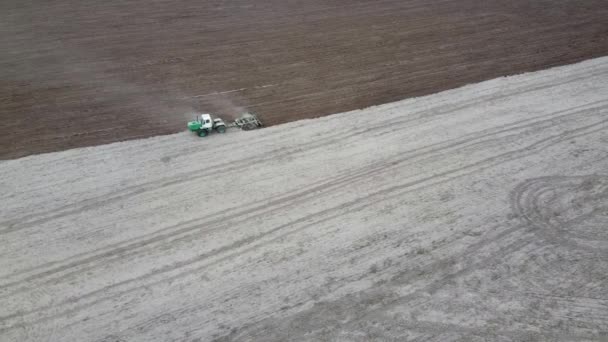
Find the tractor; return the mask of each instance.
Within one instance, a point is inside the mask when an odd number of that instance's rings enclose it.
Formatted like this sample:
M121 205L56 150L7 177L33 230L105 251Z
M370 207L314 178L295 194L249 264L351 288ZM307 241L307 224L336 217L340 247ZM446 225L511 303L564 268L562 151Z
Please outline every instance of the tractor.
M224 122L221 118L215 118L208 114L201 114L196 117L194 121L188 122L188 129L193 132L194 132L200 137L205 137L215 129L218 133L225 133L226 129L226 126Z
M249 112L243 114L237 119L227 125L221 118L214 117L210 114L201 114L195 117L194 121L188 122L188 129L201 137L207 136L211 131L215 130L219 133L224 133L228 127L237 127L247 131L262 127L262 123L258 118L256 114Z

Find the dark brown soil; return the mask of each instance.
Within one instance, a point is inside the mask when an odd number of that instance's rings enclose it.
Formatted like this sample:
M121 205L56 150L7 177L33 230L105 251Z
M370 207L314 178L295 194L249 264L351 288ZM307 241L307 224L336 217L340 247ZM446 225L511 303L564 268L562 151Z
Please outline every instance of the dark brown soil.
M0 159L14 158L32 154L176 132L183 129L191 111L210 111L229 117L244 108L256 111L268 125L355 109L435 92L496 77L571 63L608 54L608 0L437 0L315 0L303 1L281 0L254 1L250 0L141 0L121 1L65 0L43 1L4 0L0 6L0 117Z

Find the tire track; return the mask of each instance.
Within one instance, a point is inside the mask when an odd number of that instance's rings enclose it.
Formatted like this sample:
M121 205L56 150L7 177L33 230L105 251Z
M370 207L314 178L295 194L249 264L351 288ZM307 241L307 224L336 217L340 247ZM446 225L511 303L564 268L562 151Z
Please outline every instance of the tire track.
M608 235L605 231L607 221L597 224L588 232L583 235L576 230L576 224L589 219L593 216L608 212L608 176L600 175L589 175L587 176L559 176L545 177L529 180L519 185L512 194L511 204L514 212L528 224L538 229L539 237L554 243L574 248L593 249L600 251L608 251ZM595 246L577 242L578 239L589 239L590 236L594 236L594 240L601 239L600 245Z
M431 300L424 294L436 292L445 286L454 279L465 276L476 270L486 267L494 263L499 263L502 258L524 247L531 242L524 238L531 233L522 225L515 226L492 232L456 255L448 256L444 259L434 260L422 267L426 269L433 269L436 276L432 279L426 281L417 275L418 270L406 270L398 273L386 284L345 297L336 301L315 303L312 308L298 313L285 319L278 319L272 318L257 320L237 331L218 339L234 341L259 339L268 331L285 331L276 326L296 322L300 322L290 330L291 334L303 333L304 328L308 333L322 328L317 324L332 325L338 324L343 328L352 328L347 330L356 330L355 325L371 320L383 320L376 315L388 309L397 307L406 303L411 307L416 307ZM401 287L405 282L415 287L412 292L404 296L390 295L396 293L391 289ZM343 310L344 316L334 310L323 310L327 307L343 307L347 308L360 307L360 310ZM326 318L322 321L315 322L312 318L317 316L322 310L325 314ZM500 243L508 238L513 239L508 244ZM499 246L497 252L493 245ZM367 277L374 276L367 273ZM380 302L382 305L373 305ZM353 312L358 313L353 317Z
M573 176L549 176L526 180L517 186L511 194L511 204L513 212L517 214L522 222L533 229L538 240L544 242L546 246L543 251L534 251L529 261L537 276L525 281L531 291L540 291L555 295L564 291L552 282L553 279L564 279L562 283L567 284L576 280L586 280L577 289L577 294L594 294L601 297L608 283L603 275L608 273L608 267L603 261L608 250L608 234L605 229L608 225L608 176L596 174ZM600 288L589 286L595 284ZM568 293L571 297L575 294ZM594 309L584 308L593 311Z
M590 105L604 103L607 101L597 101L586 105L574 107L570 109L554 113L539 117L539 118L546 117L550 117L550 119L555 118L563 117L562 113L568 113L568 111L574 109L585 108ZM517 122L511 124L500 126L503 127L507 127L530 121L537 119L536 117L532 119L528 119ZM474 136L477 134L482 133L496 129L494 128L490 128L490 129L465 135L464 137ZM445 143L443 142L438 143L427 146L420 148L421 149L427 148L433 146ZM459 143L457 139L445 141L446 144L451 143L451 141L456 141L455 143ZM174 179L171 179L169 184L166 186L174 184ZM179 178L186 177L191 174L187 172L187 176L178 176ZM158 184L158 182L150 182L150 184ZM104 199L101 203L102 205L106 204ZM596 109L602 109L606 107L604 107L593 108ZM357 132L351 136L358 136ZM95 203L91 203L90 207L93 207ZM222 172L226 172L228 170L222 170ZM577 112L570 114L579 114ZM119 197L123 198L119 194L118 198ZM139 194L140 192L136 193ZM344 138L339 139L345 139Z
M194 264L230 251L237 250L231 255L226 255L213 262L214 264L221 261L268 244L282 236L278 236L257 245L251 244L277 232L301 222L313 222L300 227L297 231L317 225L320 221L314 218L337 212L335 215L323 218L324 221L345 214L340 211L355 207L363 202L367 205L398 196L402 196L404 192L418 190L426 186L433 186L440 182L445 182L474 173L514 160L522 158L541 151L563 141L595 133L604 129L596 126L607 123L608 119L574 129L567 130L560 134L544 138L522 148L507 152L455 169L439 173L417 180L380 190L349 202L342 204L337 207L330 208L275 228L260 235L241 240L229 245L202 255L192 260L175 265L169 269L161 269L146 275L120 282L72 299L69 303L65 301L56 304L57 307L76 303L87 298L93 298L98 294L108 294L108 291L158 275L165 275L165 278L147 283L143 286L149 287L195 273L209 266L210 264L199 266L193 269L184 270L176 275L169 277L166 273ZM137 290L137 287L120 291L110 297L93 299L92 301L61 312L58 316L63 316L77 312L82 309L99 303ZM17 317L31 314L48 310L49 307L40 307L35 310L1 317L0 321L5 321ZM57 318L48 316L31 322L33 324ZM290 232L283 232L283 236L294 233L293 227ZM440 179L437 183L430 181ZM247 249L239 249L247 245ZM14 327L7 325L7 329ZM376 202L369 201L374 198Z
M251 216L261 216L277 210L302 203L313 195L317 196L323 193L328 193L346 184L354 182L358 179L366 178L381 172L386 172L399 167L403 164L416 158L468 147L476 145L489 143L496 139L496 135L519 130L531 129L534 125L552 123L568 116L580 114L580 111L570 112L566 110L559 115L551 115L550 119L531 121L535 119L530 119L496 128L470 134L468 139L442 142L406 152L406 156L392 160L388 159L385 164L368 166L353 172L348 172L336 178L326 181L321 181L316 185L299 193L277 198L267 203L240 211L236 207L220 213L213 213L209 215L212 219L208 222L195 219L173 226L162 229L167 234L157 235L152 235L146 240L141 241L141 237L102 249L102 254L95 254L77 262L66 265L34 275L18 281L2 284L0 289L5 289L23 282L30 281L89 263L102 263L139 253L138 249L175 237L179 234L189 233L205 227L206 233L248 221ZM226 212L237 213L232 216L244 218L240 220L231 220L222 215ZM58 279L61 279L75 273L89 270L90 268L76 270ZM186 240L192 237L188 235L178 239ZM592 109L597 110L606 108L606 106L601 106ZM52 263L48 263L38 268L47 267ZM28 269L20 273L28 272L36 269ZM172 240L165 243L174 243L178 240ZM100 252L99 248L91 253ZM11 291L7 296L15 294ZM476 141L483 138L489 139ZM475 141L474 145L469 144ZM131 241L131 244L124 244Z

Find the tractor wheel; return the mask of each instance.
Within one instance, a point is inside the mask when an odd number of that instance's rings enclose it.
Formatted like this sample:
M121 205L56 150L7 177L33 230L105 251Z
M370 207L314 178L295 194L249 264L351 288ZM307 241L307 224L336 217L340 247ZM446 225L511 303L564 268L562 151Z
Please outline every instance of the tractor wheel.
M203 137L207 136L208 133L207 130L203 129L198 132L199 137Z
M216 129L218 133L225 133L226 129L226 127L222 125L223 126L218 126Z

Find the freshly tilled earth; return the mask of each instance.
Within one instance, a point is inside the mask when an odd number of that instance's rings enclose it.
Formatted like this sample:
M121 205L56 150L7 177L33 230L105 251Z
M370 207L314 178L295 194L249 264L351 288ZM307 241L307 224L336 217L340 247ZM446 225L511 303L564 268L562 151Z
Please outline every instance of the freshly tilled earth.
M414 0L255 1L247 0L112 1L80 0L39 1L3 0L0 7L0 159L15 158L31 154L151 136L182 131L191 111L207 111L217 113L229 119L244 109L254 110L270 125L360 108L439 91L500 76L541 69L608 54L608 2L604 0L444 0L440 1Z

